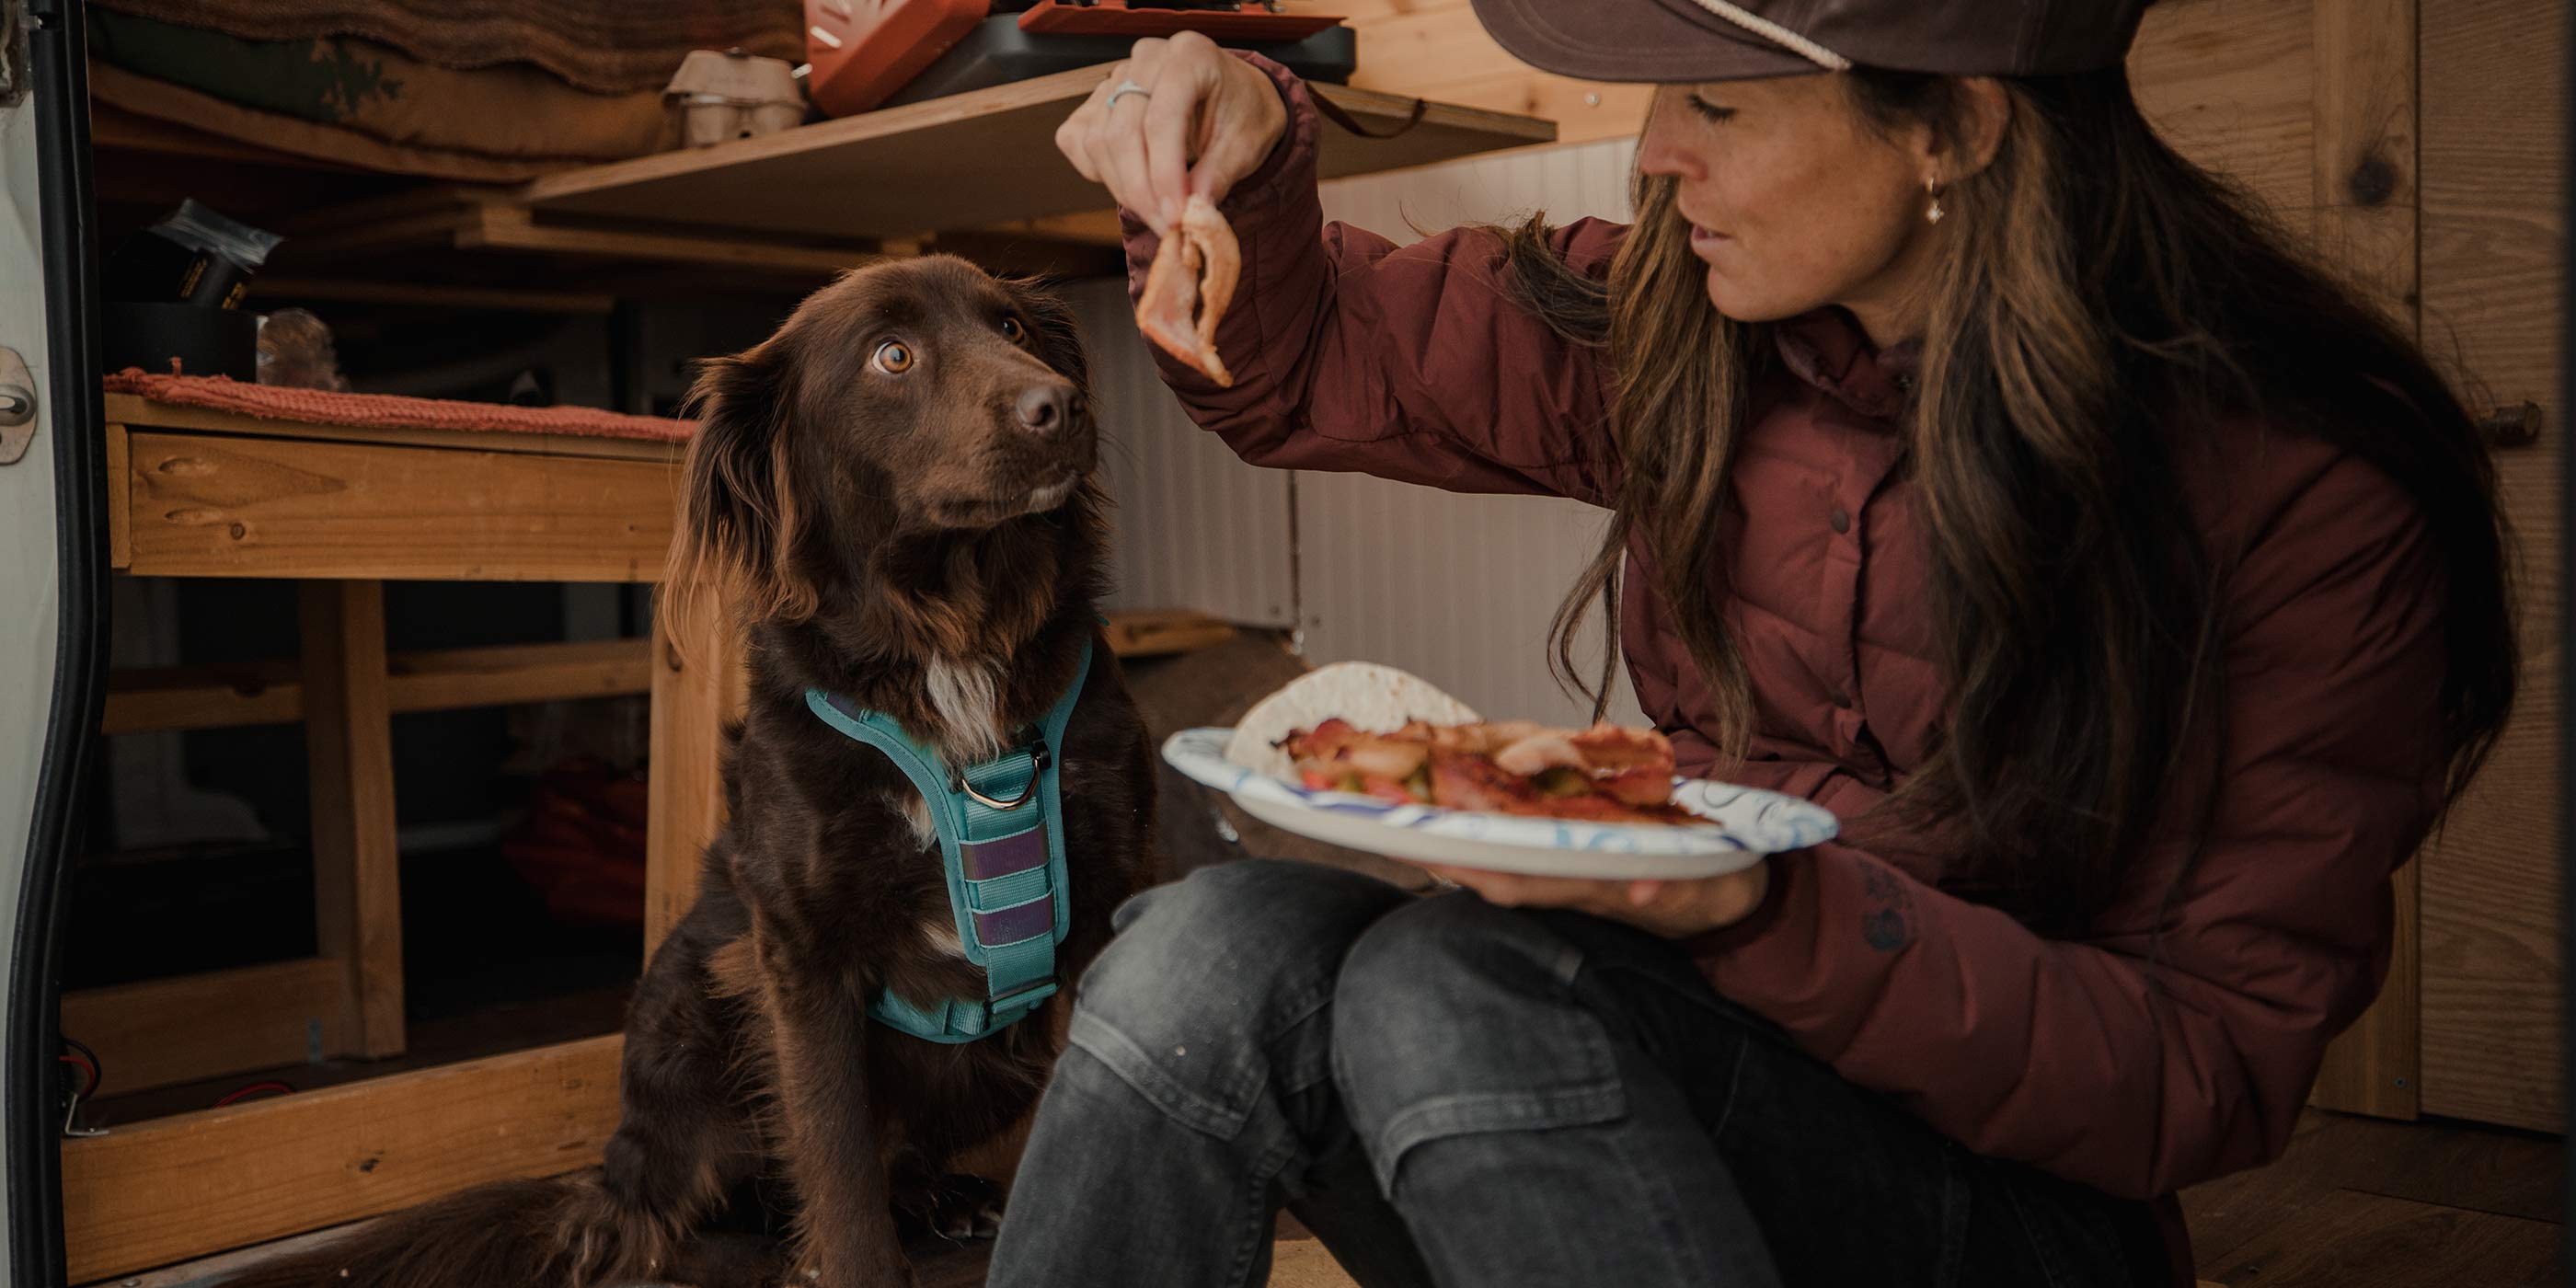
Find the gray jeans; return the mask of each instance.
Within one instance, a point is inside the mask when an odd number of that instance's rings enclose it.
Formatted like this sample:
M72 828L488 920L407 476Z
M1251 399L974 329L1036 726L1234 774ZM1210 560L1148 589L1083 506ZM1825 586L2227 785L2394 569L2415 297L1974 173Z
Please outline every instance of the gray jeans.
M1367 877L1301 863L1254 860L1213 867L1138 896L1118 911L1119 935L1083 980L1067 1050L1042 1101L987 1280L995 1288L1233 1288L1267 1281L1275 1211L1289 1207L1366 1288L1560 1286L2152 1285L2172 1282L2148 1207L1969 1153L1790 1045L1767 1024L1719 999L1678 950L1656 937L1587 915L1497 909L1465 891L1421 900Z

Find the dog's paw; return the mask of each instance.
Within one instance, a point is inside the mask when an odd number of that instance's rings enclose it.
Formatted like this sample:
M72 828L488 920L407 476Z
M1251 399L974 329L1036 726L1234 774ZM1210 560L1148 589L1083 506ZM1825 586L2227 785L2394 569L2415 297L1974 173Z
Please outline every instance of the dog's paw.
M988 1179L954 1173L923 1184L897 1199L898 1212L907 1228L959 1243L996 1237L999 1230L1005 1196L1003 1188Z

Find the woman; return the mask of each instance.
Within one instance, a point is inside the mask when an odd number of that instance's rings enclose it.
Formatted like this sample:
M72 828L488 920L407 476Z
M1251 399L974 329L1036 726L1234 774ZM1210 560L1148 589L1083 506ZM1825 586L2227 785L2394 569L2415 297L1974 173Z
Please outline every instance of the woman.
M1369 473L1459 490L1567 494L1614 510L1613 536L1560 615L1557 656L1595 598L1613 611L1638 697L1693 772L1805 794L1847 820L1844 839L1709 881L1621 884L1445 872L1470 890L1418 900L1352 875L1260 861L1213 868L1139 898L1087 982L1025 1158L993 1284L1256 1284L1280 1205L1296 1211L1365 1285L2190 1284L2175 1189L2278 1156L2329 1042L2377 993L2392 937L2389 881L2480 763L2512 699L2514 648L2491 471L2463 408L2408 342L2311 267L2232 190L2175 155L2140 118L2121 67L2144 0L1476 0L1482 21L1518 57L1572 77L1660 82L1638 150L1635 224L1458 231L1403 249L1318 216L1313 105L1294 77L1192 38L1146 43L1058 133L1066 153L1128 210L1130 263L1142 265L1190 192L1219 198L1243 245L1243 284L1217 341L1232 387L1163 365L1194 418L1256 464Z

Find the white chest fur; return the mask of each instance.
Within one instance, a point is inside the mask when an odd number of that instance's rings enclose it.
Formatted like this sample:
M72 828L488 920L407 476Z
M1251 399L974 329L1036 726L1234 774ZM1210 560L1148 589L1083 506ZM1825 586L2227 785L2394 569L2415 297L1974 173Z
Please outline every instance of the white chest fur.
M952 757L973 762L988 759L999 752L1003 735L999 726L998 687L994 671L987 665L934 658L925 667L925 693L945 728L944 749Z

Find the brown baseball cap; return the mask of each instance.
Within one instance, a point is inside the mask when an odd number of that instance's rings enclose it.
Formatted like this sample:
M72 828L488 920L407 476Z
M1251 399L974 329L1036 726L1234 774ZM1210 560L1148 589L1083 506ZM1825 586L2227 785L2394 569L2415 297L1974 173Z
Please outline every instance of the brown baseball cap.
M1473 9L1489 33L1511 54L1544 70L1584 80L1623 82L1702 82L1844 70L1859 65L1893 70L1966 75L2050 75L2097 70L2123 62L2149 0L1472 0Z

